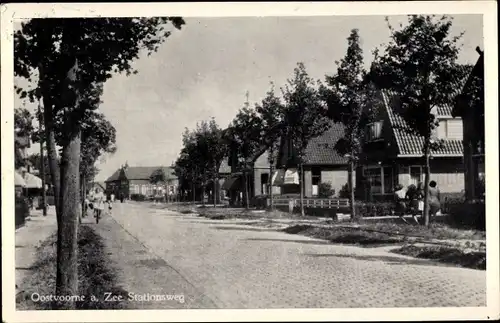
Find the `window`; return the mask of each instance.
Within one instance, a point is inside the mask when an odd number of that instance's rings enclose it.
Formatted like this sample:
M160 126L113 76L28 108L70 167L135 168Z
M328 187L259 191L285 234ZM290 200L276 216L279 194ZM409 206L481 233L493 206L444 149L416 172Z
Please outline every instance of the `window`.
M364 169L364 175L368 183L369 183L370 191L373 194L381 194L382 192L381 172L381 168L379 167L375 167L377 168L370 168Z
M388 167L383 167L383 179L384 177L383 186L383 190L386 194L390 193L394 191L394 187L393 172L392 167L386 166Z
M317 196L319 193L319 186L321 182L321 168L317 167L313 167L311 171L312 177L312 194L313 196Z
M318 167L313 167L312 170L312 185L319 185L321 181L321 169Z
M385 166L381 167L374 167L364 168L364 175L366 179L369 184L371 194L377 195L382 194L392 194L394 187L394 181L393 170L391 166Z
M443 139L462 140L463 138L463 127L462 120L458 119L447 119L439 121L439 126L434 130L436 135L439 139Z
M382 130L383 122L381 121L377 121L379 122L374 122L367 125L366 134L366 139L369 141L377 140L382 138Z
M268 190L269 174L261 174L261 191L263 195L264 195L268 194Z
M410 166L409 170L410 174L410 185L412 184L416 186L422 181L422 167L420 166Z

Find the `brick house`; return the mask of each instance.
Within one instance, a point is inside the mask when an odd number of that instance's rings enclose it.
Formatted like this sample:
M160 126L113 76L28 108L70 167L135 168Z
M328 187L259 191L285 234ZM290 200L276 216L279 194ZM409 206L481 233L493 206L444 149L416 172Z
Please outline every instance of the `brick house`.
M304 175L304 197L318 197L319 183L330 183L337 193L348 181L347 166L347 159L337 153L334 147L338 140L343 137L344 129L342 124L332 122L329 128L321 135L310 140L305 152ZM282 138L276 155L272 183L273 194L278 195L299 194L300 192L294 149L290 139ZM249 198L256 196L269 194L269 179L270 173L269 150L264 147L250 160L251 167L247 170ZM232 176L224 183L223 188L227 190L233 190L239 192L243 190L243 180L241 171L237 171L235 165L232 165Z
M485 175L485 152L484 148L485 136L484 101L484 53L478 48L476 48L479 54L479 58L472 71L455 103L452 113L455 117L460 117L463 121L463 151L465 175L464 187L465 189L466 199L471 200L478 198L484 193L484 183L481 183Z
M305 153L305 159L303 164L304 178L303 183L305 197L317 197L319 193L319 185L322 183L329 183L335 191L336 196L348 180L348 159L337 152L335 148L336 144L344 135L344 124L331 121L328 129L318 137L311 139L306 148ZM286 138L283 138L278 159L278 169L282 173L281 180L278 177L274 184L281 186L281 194L300 194L300 187L298 184L297 162L294 156L296 155L290 140ZM290 179L294 178L292 184L287 184L287 178ZM287 177L286 171L293 173Z
M137 167L123 167L119 169L105 181L107 195L113 192L117 197L122 193L129 198L133 194L141 194L146 196L150 196L158 192L159 188L164 188L172 196L177 195L178 179L175 173L173 167L157 166L141 166ZM166 183L153 184L150 179L152 174L159 169L163 170L167 178Z
M422 150L424 139L410 130L405 120L396 112L398 107L398 95L385 89L379 92L382 105L374 110L374 122L367 125L366 135L363 141L363 151L357 171L357 178L356 185L359 198L374 200L391 198L396 184L400 184L406 187L411 184L416 185L424 180L424 169L425 161ZM463 187L464 181L463 145L462 144L463 132L462 119L452 117L452 105L447 105L434 108L436 117L440 122L432 137L443 140L443 145L436 151L431 151L430 165L431 179L436 181L441 193L460 193Z

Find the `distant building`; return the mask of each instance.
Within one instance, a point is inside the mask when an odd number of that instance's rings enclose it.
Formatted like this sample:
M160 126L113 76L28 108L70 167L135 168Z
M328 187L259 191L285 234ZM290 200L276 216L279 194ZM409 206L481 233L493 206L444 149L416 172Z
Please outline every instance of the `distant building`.
M106 191L109 195L112 191L117 196L123 193L127 197L133 194L141 194L146 196L150 196L156 194L161 190L165 190L166 193L172 196L177 194L178 183L178 179L174 171L173 167L157 166L148 166L146 167L140 166L138 167L123 167L119 169L105 181ZM165 174L166 178L166 182L152 183L151 178L154 172L161 169Z

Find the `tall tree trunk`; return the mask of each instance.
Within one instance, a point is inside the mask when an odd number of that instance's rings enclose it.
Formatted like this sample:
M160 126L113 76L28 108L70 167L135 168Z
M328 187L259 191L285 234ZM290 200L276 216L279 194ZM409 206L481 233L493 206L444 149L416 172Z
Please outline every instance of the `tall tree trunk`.
M273 177L273 161L272 159L268 162L270 163L269 172L270 170L269 183L269 191L270 203L269 208L272 212L273 208L273 181L272 183ZM273 153L272 150L270 151L271 155Z
M42 60L38 63L39 81L38 85L41 91L44 109L43 108L44 122L44 129L49 169L51 177L54 199L54 204L58 226L59 226L61 219L61 204L59 200L60 192L60 170L58 166L57 152L56 147L54 128L53 111L53 105L51 99L51 92L47 83L45 70L47 65L44 58L48 52L50 52L52 44L52 30L48 29L49 30L39 31L36 35L40 53Z
M217 205L217 183L218 179L217 172L217 167L214 167L213 187L213 201L214 209Z
M304 203L304 178L303 165L301 162L299 165L299 177L300 195L300 202L301 216L305 216Z
M63 148L61 160L61 193L60 198L62 215L60 224L58 225L57 258L56 294L62 296L78 294L78 288L77 235L79 211L78 205L79 197L79 165L81 141L79 130ZM68 301L58 305L65 309L73 309L75 306L74 302Z
M430 225L428 196L429 192L430 172L430 155L429 138L426 138L425 147L425 168L424 189L424 208L423 213L425 227Z
M243 172L244 186L244 191L245 205L245 209L248 209L249 207L249 187L247 174L246 169L246 167Z
M86 212L85 207L85 203L87 195L86 190L86 180L85 176L82 176L82 181L81 185L82 189L82 216L83 216L85 212L85 216L87 215Z
M47 216L46 197L46 188L45 190L46 185L45 166L44 152L43 143L43 138L40 138L40 171L42 183L42 210L43 216ZM39 121L39 125L40 131L43 127L41 113L40 100L39 100L38 105Z
M205 203L206 185L206 174L203 174L202 187L202 206L204 207L206 206Z
M349 162L349 175L348 173L349 179L350 201L351 216L351 220L354 220L356 217L355 205L355 201L354 174L354 163L351 159Z
M51 177L54 199L54 204L56 212L56 218L59 225L61 218L60 188L60 169L58 166L58 162L56 146L52 113L53 113L50 100L48 98L45 94L43 99L44 103L44 114L45 130L44 128L46 143L47 155L49 170Z

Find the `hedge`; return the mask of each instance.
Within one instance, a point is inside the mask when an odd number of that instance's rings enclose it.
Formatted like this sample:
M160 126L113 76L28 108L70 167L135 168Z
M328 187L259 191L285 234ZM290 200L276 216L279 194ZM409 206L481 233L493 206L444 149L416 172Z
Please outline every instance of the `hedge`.
M134 201L144 201L146 200L146 196L142 194L131 194L130 199Z
M16 228L24 224L26 220L26 219L30 214L29 202L27 198L25 197L16 197L15 200L15 224Z
M486 214L485 205L484 201L470 201L472 202L457 200L448 200L446 208L448 215L448 219L450 223L460 227L469 227L473 228L477 230L485 230L485 220Z

